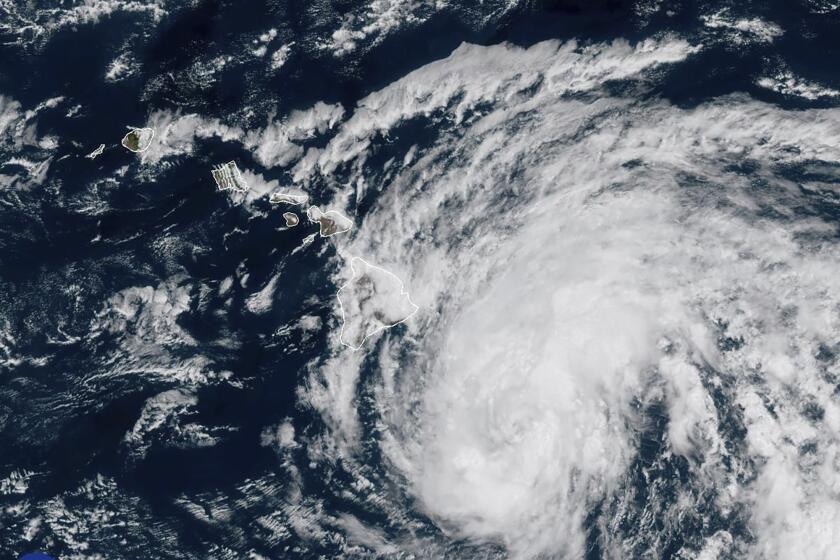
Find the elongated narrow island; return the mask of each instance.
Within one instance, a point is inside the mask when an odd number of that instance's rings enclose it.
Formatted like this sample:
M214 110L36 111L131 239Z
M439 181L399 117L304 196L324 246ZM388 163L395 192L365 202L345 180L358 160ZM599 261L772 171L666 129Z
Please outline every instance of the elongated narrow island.
M277 191L272 193L269 198L269 203L274 204L302 205L307 202L308 198L307 194L295 194Z
M93 160L94 159L103 153L105 148L105 144L100 144L97 148L85 156L85 158Z

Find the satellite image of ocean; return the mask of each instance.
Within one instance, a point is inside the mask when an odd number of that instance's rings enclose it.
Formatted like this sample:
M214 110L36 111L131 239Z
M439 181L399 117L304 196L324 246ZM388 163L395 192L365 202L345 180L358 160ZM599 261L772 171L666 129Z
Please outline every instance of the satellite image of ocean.
M0 0L0 560L303 560L313 559L495 560L838 560L840 549L840 0Z

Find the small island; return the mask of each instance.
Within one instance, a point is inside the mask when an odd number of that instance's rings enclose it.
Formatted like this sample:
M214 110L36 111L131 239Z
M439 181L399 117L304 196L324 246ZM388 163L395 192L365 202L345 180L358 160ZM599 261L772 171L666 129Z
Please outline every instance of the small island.
M121 142L122 146L134 153L141 153L148 149L154 137L155 131L151 128L143 128L129 127L130 131L124 136Z
M353 221L337 211L331 210L324 212L317 206L312 206L307 209L306 215L311 223L318 223L320 226L320 233L321 237L329 237L336 234L345 232L350 230L353 225Z
M300 220L298 216L295 213L289 212L282 213L286 223L286 226L290 228L298 225Z
M230 162L214 167L211 171L212 176L217 185L218 189L222 191L230 190L242 193L248 190L248 185L242 177L240 172L235 162L230 160Z

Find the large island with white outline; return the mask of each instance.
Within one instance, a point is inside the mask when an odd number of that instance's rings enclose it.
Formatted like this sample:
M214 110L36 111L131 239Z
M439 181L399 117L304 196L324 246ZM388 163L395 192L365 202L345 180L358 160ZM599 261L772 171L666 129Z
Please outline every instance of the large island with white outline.
M351 279L338 290L337 297L342 318L340 341L345 345L355 350L360 349L367 339L381 331L395 326L405 321L418 311L419 307L413 303L400 278L385 269L375 266L358 257L353 257L350 262L353 275Z

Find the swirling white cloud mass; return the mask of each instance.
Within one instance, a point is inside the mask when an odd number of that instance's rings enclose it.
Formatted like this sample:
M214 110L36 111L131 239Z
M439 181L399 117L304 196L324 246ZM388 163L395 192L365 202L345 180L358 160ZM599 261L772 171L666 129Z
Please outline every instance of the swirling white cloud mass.
M831 530L840 518L836 468L840 414L835 398L838 303L834 288L840 268L835 225L820 215L816 196L826 185L792 178L792 172L833 174L840 157L840 114L834 109L786 111L739 94L680 108L653 94L648 85L665 66L693 56L698 48L677 38L663 37L634 46L621 42L586 47L549 41L529 48L462 46L446 59L428 65L364 99L306 171L307 175L347 173L343 183L358 185L356 205L377 197L349 239L336 241L342 256L361 255L402 277L420 311L400 331L384 334L365 357L342 347L336 335L333 357L310 365L310 382L299 393L326 421L316 456L324 462L339 461L359 477L375 476L378 482L358 494L394 516L411 499L449 538L498 545L514 558L580 557L595 545L611 558L661 552L664 534L692 520L723 527L683 546L684 555L714 557L723 546L748 558L833 558L840 552L840 541ZM383 164L373 162L384 135L397 145L403 125L417 121L435 133L433 139ZM664 422L660 464L644 456L657 417ZM663 460L680 466L684 481L655 479ZM609 85L617 80L634 83L632 97ZM374 474L366 464L373 446L382 463ZM645 534L656 518L667 527ZM740 522L746 529L742 535L726 530ZM638 523L637 533L620 529L625 523Z
M679 558L828 559L840 557L840 409L837 405L840 253L836 226L840 115L837 108L784 109L741 93L677 104L661 92L670 72L704 53L703 41L771 45L789 35L775 22L717 12L704 16L705 30L691 39L665 34L636 42L539 42L530 46L466 44L367 95L354 106L322 101L256 122L152 107L142 124L156 130L153 144L80 199L91 216L106 206L96 193L128 175L145 188L212 142L240 152L246 193L228 193L240 219L216 246L188 245L189 261L203 251L225 251L231 238L292 205L303 228L329 216L336 231L309 235L289 252L272 245L271 269L259 275L251 257L235 254L236 264L215 280L194 276L170 256L157 281L137 279L111 290L85 328L50 344L77 344L107 357L85 380L142 378L166 385L149 393L118 445L132 462L142 462L152 448L212 448L238 427L203 425L204 389L247 385L214 356L244 344L227 326L194 335L187 319L219 299L218 322L239 305L250 318L267 318L296 294L288 269L303 261L335 297L306 292L304 310L253 343L296 358L317 347L290 376L298 408L258 430L257 440L278 471L237 480L234 494L215 488L173 498L176 508L224 538L208 545L207 558L237 558L256 541L274 551L293 543L336 546L347 557L484 558ZM98 475L59 495L7 513L34 535L45 526L74 552L88 550L87 538L107 542L71 504L76 496L99 496L102 515L123 514L122 525L143 526L146 505L111 476ZM55 97L34 108L0 95L0 149L16 154L0 162L0 188L16 192L42 185L59 139L39 133L37 115L65 102ZM346 16L318 46L342 61L387 39L398 26L418 26L446 2L372 2ZM839 93L781 66L754 81L758 88L806 107L828 105ZM113 12L133 11L160 20L159 3L85 2L63 17L41 11L38 38L63 27L95 24ZM0 477L0 495L25 495L35 471L15 470ZM277 36L278 73L300 48L275 32L254 43L264 56ZM24 364L8 322L0 339L3 365ZM155 255L171 255L176 231L153 242ZM165 551L180 542L167 525ZM320 260L293 261L310 249ZM500 18L515 1L492 9Z

